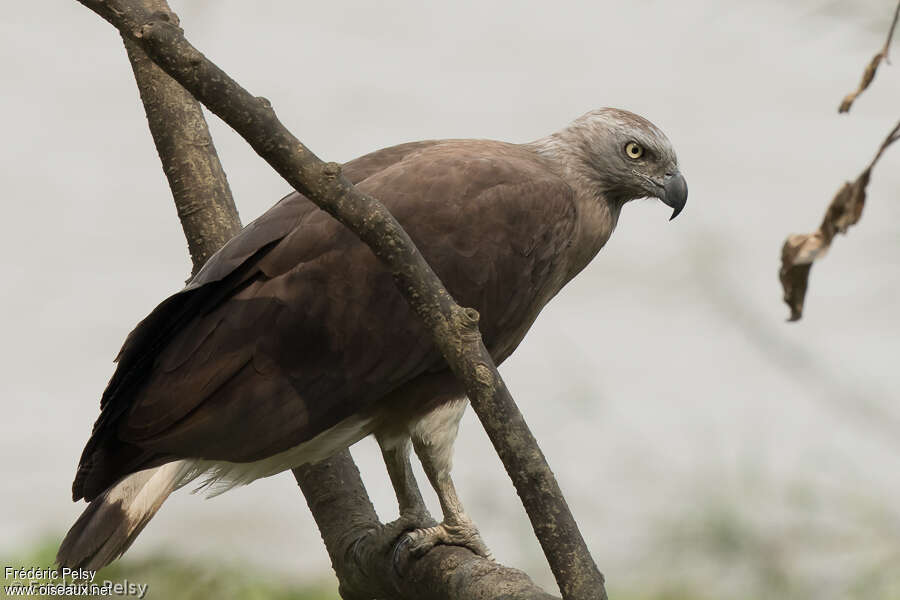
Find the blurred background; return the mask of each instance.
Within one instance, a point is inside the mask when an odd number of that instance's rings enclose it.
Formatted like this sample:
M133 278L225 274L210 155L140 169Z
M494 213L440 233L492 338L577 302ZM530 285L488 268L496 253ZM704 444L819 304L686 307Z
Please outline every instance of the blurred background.
M652 119L673 140L690 187L689 206L673 224L661 203L641 200L626 207L613 239L593 263L550 304L502 372L554 469L614 598L900 598L900 232L900 149L891 148L875 171L863 220L813 269L803 321L787 324L777 273L784 236L814 230L840 184L857 176L900 115L900 66L885 66L848 116L835 110L884 40L895 4L892 0L492 2L295 2L170 0L192 42L252 92L270 99L284 124L323 158L342 162L386 145L427 138L478 137L524 142L546 135L592 107L624 107ZM14 3L0 14L0 118L3 124L0 319L0 457L0 556L4 565L45 561L83 507L70 502L70 483L120 344L133 326L189 276L190 260L120 39L113 28L73 0ZM291 475L283 474L209 500L182 490L170 499L114 572L151 580L150 597L200 597L215 583L226 597L245 584L250 597L338 594L319 535ZM556 588L520 504L479 423L470 410L460 431L454 473L460 494L498 560L523 569L552 591ZM244 224L260 215L289 189L226 125L209 119ZM352 448L383 521L397 515L393 495L376 445L368 439Z

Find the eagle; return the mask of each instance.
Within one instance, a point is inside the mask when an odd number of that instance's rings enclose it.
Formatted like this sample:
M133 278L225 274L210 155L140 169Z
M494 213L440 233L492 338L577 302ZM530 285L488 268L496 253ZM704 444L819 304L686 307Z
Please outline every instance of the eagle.
M460 502L451 479L452 448L467 399L423 325L395 285L390 272L356 236L298 192L286 196L222 247L181 291L164 300L128 335L116 359L117 367L102 396L99 415L82 454L73 485L73 499L89 503L63 540L56 560L63 567L99 569L123 554L173 491L194 481L210 495L325 458L372 434L380 445L402 518L427 514L409 462L413 448L438 496L444 519L439 525L410 530L405 541L416 555L438 544L464 545L487 557L488 550ZM671 143L661 130L643 117L621 109L605 108L588 112L558 132L526 144L477 139L430 140L407 143L375 151L342 165L344 175L362 191L382 201L405 229L458 304L478 310L484 344L498 365L511 355L548 301L590 262L611 237L624 203L643 197L659 198L679 215L687 200L687 186Z

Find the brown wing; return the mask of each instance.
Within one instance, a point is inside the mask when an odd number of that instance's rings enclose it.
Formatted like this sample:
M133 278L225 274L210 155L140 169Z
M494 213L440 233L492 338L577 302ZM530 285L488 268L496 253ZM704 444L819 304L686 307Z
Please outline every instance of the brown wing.
M128 337L117 371L102 402L103 410L84 455L74 491L88 499L128 472L180 456L233 461L254 461L293 447L359 411L425 370L442 368L442 362L424 330L377 259L353 234L299 195L287 197L216 255L185 291L167 300ZM574 217L571 190L531 154L515 146L490 142L446 142L406 145L372 154L344 167L362 190L381 199L401 222L457 300L482 312L482 330L489 348L504 348L536 315L535 305L545 301L559 253L569 240Z
M259 273L255 263L295 228L299 220L309 213L318 210L313 204L297 193L291 193L246 227L211 258L185 288L164 301L130 333L116 358L118 366L101 399L101 413L94 425L92 434L83 451L73 485L73 499L91 499L128 472L166 462L170 458L122 441L116 433L116 424L133 403L133 396L152 370L157 353L174 339L179 330L236 291L244 281ZM398 145L365 155L344 165L344 174L355 183L417 151L437 143L431 140Z

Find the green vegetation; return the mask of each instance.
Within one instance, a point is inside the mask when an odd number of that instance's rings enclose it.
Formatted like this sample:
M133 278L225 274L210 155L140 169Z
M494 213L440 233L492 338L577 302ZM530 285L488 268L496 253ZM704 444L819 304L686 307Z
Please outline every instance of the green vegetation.
M883 547L871 540L867 546L856 541L830 563L833 568L823 571L819 562L807 562L829 548L834 549L851 539L846 533L837 541L822 534L823 528L778 521L771 513L758 523L726 502L711 502L684 511L676 520L658 523L659 537L651 545L653 550L635 559L630 569L622 569L609 587L610 597L616 600L756 600L763 597L784 600L831 597L849 600L900 600L900 556L895 542ZM297 582L257 568L252 570L238 564L199 563L162 555L140 560L126 558L98 572L94 581L129 582L148 585L146 599L199 600L237 598L244 600L339 600L336 583L331 573L324 573L315 581ZM59 539L48 539L17 555L1 557L0 566L51 568ZM815 517L815 510L804 503L803 510L811 520ZM889 523L877 518L881 528L893 531ZM111 596L78 596L78 598L98 598Z
M247 600L332 600L339 598L336 583L330 574L324 574L319 581L301 584L285 581L283 577L271 576L258 570L252 572L239 565L216 565L195 563L163 556L157 556L142 560L125 559L116 562L97 573L95 581L129 582L148 585L145 598L154 599L197 600L232 598ZM44 541L17 556L3 557L2 566L25 567L52 567L58 539ZM60 596L29 596L33 598L57 598ZM105 596L88 596L77 598L100 598ZM0 593L0 597L6 597L5 593ZM11 582L4 579L4 585Z

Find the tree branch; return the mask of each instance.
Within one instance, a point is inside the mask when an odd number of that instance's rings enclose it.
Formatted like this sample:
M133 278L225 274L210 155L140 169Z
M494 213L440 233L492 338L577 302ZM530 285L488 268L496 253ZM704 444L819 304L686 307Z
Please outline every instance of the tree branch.
M462 308L455 303L402 228L378 200L360 193L340 173L340 165L322 162L279 122L267 100L252 96L187 42L170 13L152 13L138 0L78 0L115 26L126 38L136 41L157 65L239 133L292 186L357 234L390 269L402 294L424 322L451 369L462 382L473 405L520 496L565 599L606 599L603 578L593 561L550 468L507 389L480 337L477 310Z
M335 571L339 574L341 596L346 600L368 600L372 598L399 598L413 600L452 600L502 598L512 600L552 600L556 598L539 589L525 573L476 555L466 548L450 546L436 546L420 559L411 559L407 553L398 553L399 563L395 561L396 540L404 532L403 525L380 523L363 486L357 468L346 450L322 462L298 468L294 471L321 532Z
M217 154L199 103L189 93L151 61L139 44L123 35L123 39L146 113L149 127L171 190L187 242L193 266L192 275L197 273L205 261L241 229L241 224L229 186ZM164 0L143 0L144 9L154 13L171 15L177 21Z

